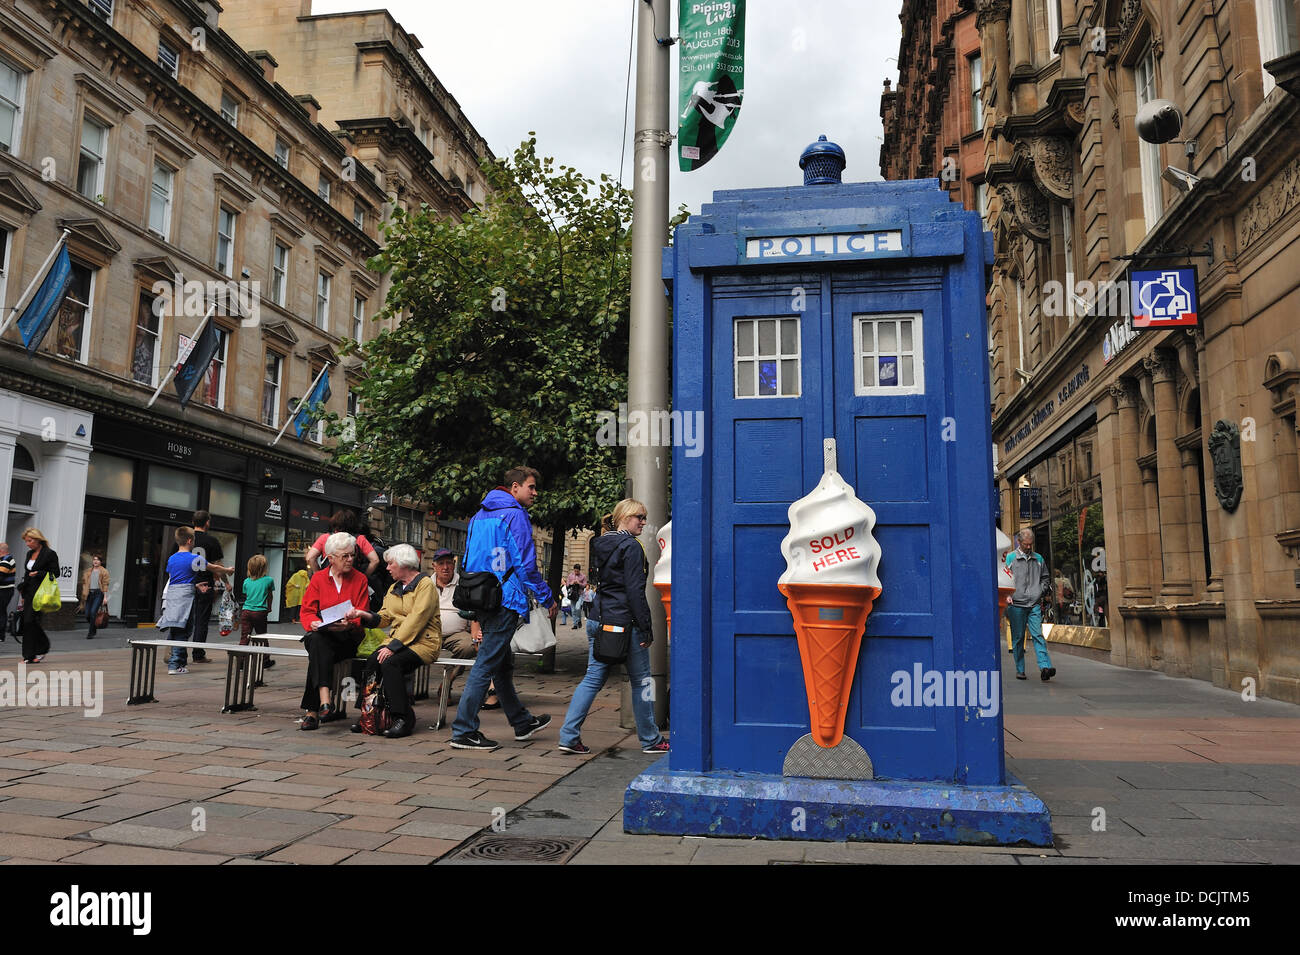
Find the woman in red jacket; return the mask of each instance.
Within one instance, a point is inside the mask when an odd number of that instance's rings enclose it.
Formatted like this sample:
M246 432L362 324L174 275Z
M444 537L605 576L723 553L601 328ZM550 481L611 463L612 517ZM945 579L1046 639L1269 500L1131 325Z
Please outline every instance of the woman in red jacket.
M347 609L368 610L369 596L368 580L362 572L353 568L355 538L348 534L334 533L325 542L325 554L330 566L315 573L308 585L302 602L300 620L306 632L303 643L309 654L307 682L302 703L305 713L300 729L316 730L321 722L337 718L330 696L333 668L336 662L354 657L363 636L361 625L343 618ZM330 623L323 623L323 616L334 618Z

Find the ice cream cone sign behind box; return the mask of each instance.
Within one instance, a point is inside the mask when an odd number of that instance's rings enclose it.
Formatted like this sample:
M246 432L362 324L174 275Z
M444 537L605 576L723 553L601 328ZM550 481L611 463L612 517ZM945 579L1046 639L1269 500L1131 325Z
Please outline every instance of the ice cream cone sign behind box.
M876 516L836 471L835 440L825 440L825 472L816 488L789 507L790 532L781 544L788 568L778 581L778 589L785 596L792 615L803 668L813 738L820 747L833 748L843 739L846 711L866 622L882 586L876 574L882 551L872 535Z
M1004 613L1011 600L1015 587L1014 580L1005 559L1008 552L1015 546L1014 541L1010 538L999 528L995 528L996 536L996 550L997 556L995 574L995 578L998 582L998 600L999 614Z
M670 633L671 625L671 520L659 530L658 541L661 555L654 568L653 581L655 588L659 591L666 616L666 624Z

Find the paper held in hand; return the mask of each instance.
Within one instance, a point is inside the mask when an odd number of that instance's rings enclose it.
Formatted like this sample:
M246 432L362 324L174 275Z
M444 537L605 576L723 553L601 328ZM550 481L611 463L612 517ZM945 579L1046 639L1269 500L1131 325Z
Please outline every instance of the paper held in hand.
M322 608L320 615L322 627L341 622L346 615L353 609L353 605L348 599L341 603L327 608Z

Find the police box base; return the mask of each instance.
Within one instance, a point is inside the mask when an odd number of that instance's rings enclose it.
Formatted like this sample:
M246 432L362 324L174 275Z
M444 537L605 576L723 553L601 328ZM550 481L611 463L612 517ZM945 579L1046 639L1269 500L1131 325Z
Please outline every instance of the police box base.
M1047 847L1053 845L1050 812L1038 797L1011 776L1003 786L969 786L919 781L805 779L745 773L699 773L670 771L667 756L634 779L625 792L624 831L633 834L690 835L781 840L886 842Z

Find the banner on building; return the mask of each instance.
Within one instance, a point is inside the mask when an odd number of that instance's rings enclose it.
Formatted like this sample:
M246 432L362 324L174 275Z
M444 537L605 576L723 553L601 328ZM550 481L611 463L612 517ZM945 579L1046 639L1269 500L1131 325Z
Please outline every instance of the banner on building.
M682 0L679 10L679 118L678 141L680 170L686 172L700 168L720 150L734 128L742 102L744 87L744 0L723 0L719 2L694 2Z
M295 430L297 437L302 438L304 434L315 422L331 395L328 371L326 367L319 375L315 384L308 396L300 405L294 419Z
M199 335L197 342L182 335L179 351L182 356L174 381L174 386L180 402L180 408L184 409L204 378L210 364L220 348L221 334L218 328L209 320Z
M19 317L17 323L26 350L30 355L38 348L56 316L71 285L71 262L65 240L61 240L59 249L46 271L35 294Z

